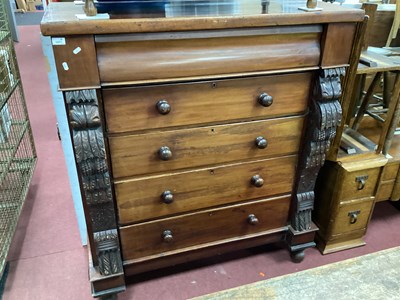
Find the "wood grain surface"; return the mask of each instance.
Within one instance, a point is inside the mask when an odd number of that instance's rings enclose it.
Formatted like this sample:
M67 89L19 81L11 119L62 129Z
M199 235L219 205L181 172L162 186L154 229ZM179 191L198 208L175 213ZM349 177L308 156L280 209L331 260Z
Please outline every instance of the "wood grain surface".
M85 35L81 36L73 36L65 37L65 45L53 45L53 49L56 65L59 84L61 89L68 89L95 88L100 86L99 76L96 58L96 53L94 41L94 37L90 35Z
M108 133L117 133L159 128L163 128L187 125L250 119L258 119L268 117L291 115L304 113L307 109L312 76L312 72L293 74L225 80L180 84L159 85L155 86L111 89L103 89L103 97ZM162 116L156 109L156 103L160 100L167 100L171 107L171 113ZM258 103L258 98L262 93L266 93L273 97L273 104L267 108Z
M396 179L399 169L399 162L397 161L393 161L395 162L389 163L384 167L384 168L382 176L382 180L392 180Z
M369 221L373 209L374 201L373 197L369 197L361 199L342 203L335 212L335 213L331 215L331 220L334 220L333 224L328 232L328 236L339 234L345 234L354 231L362 229L366 227ZM357 221L353 224L350 223L350 218L349 213L356 211L361 211L357 216Z
M176 130L170 131L152 132L145 134L122 136L109 138L110 154L114 178L118 178L143 174L149 174L186 168L191 168L265 157L280 156L297 153L300 145L304 121L304 117L298 117L278 118L260 121L247 122ZM158 150L166 145L172 153L172 158L164 162L159 156ZM263 137L268 143L266 148L260 150L255 143L257 137Z
M195 245L200 245L204 243L235 237L239 237L266 230L282 227L286 225L290 202L290 196L283 196L285 197L274 198L205 211L186 215L123 227L120 227L121 241L123 256L124 260L139 258L156 254L165 255L166 252ZM165 230L172 231L173 241L168 243L163 240L162 235ZM250 214L255 214L260 222L256 225L249 224L247 220Z
M115 183L116 200L118 208L120 224L127 224L153 218L185 212L193 210L264 197L287 193L291 191L293 184L297 156L288 156L284 158L261 160L251 162L176 173L129 180L122 180ZM162 203L161 194L168 189L174 196L174 201L170 204ZM256 187L251 184L251 177L259 174L264 180L264 186Z
M356 23L336 23L327 25L327 28L325 32L322 49L321 67L328 67L349 64L350 55L352 50L353 42L352 42L355 36L356 28Z
M130 41L122 42L96 42L97 58L101 83L115 83L167 78L172 79L197 76L238 73L306 67L318 65L320 58L320 32L302 33L293 33L269 35L251 35L251 29L248 36L234 36L210 38L198 38L195 31L191 37L180 39L171 39L167 33L163 39Z
M163 32L185 30L205 30L221 28L245 28L287 25L310 24L316 24L334 22L361 22L364 16L364 12L359 9L350 9L328 3L319 2L318 6L323 8L323 11L307 12L296 9L292 7L282 6L280 1L278 5L282 10L271 14L263 14L259 4L259 11L252 14L232 16L216 16L212 17L206 16L170 18L160 17L146 18L143 16L132 17L123 19L119 18L108 20L97 20L83 21L76 18L75 14L83 14L83 10L81 6L70 3L53 3L48 6L41 24L41 30L44 35L96 34L124 33L133 32ZM291 4L290 2L285 5Z
M386 180L388 181L383 181L379 183L379 186L376 194L376 198L375 201L378 202L383 201L390 200L392 195L394 186L395 184L395 180Z
M341 194L340 198L342 202L343 201L361 198L369 196L374 196L376 192L377 184L381 172L381 168L377 167L377 168L361 170L345 174L340 188ZM360 176L368 176L365 182L365 187L362 189L358 189L359 185L358 181L355 179Z

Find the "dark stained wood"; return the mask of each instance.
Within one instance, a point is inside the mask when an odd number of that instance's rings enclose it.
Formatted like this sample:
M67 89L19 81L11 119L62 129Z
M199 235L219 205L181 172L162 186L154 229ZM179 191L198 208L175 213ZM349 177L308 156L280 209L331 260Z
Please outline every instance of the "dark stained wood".
M376 10L378 6L378 4L374 3L363 3L362 7L365 11L365 13L369 18L368 24L364 36L363 40L362 51L368 50L367 49L370 44L371 36L372 29L374 24Z
M69 36L65 37L65 45L53 45L53 50L55 58L59 84L61 89L82 88L94 88L99 87L100 84L96 58L94 39L92 35L84 35L80 36Z
M95 227L87 227L95 245L93 252L101 256L91 269L116 271L113 264L123 267L114 254L122 246L125 274L134 274L227 251L259 245L275 241L284 241L297 260L301 259L306 248L316 246L312 240L317 229L310 218L314 204L314 183L341 118L341 79L348 64L350 49L354 49L352 35L356 28L355 41L360 38L364 11L322 3L323 11L305 12L298 9L298 4L291 1L269 6L268 11L245 0L236 0L242 4L239 15L227 16L167 17L164 11L160 15L122 16L108 20L78 20L74 14L82 12L82 7L62 3L50 4L42 23L42 34L60 37L88 35L94 45L89 66L94 73L100 69L95 92L103 101L87 103L78 95L88 84L80 79L86 74L78 74L62 87L66 94L74 95L73 139L80 143L74 154L86 164L80 164L80 179L90 179L80 182L90 204L84 207L92 224L108 229L107 220L118 220L118 228L96 232ZM96 295L122 289L120 278L108 278L104 271L91 280L97 287ZM107 171L108 162L114 171L103 177L96 175ZM154 159L158 149L163 146L160 161ZM104 146L96 147L104 133L106 138ZM255 148L255 140L260 135L268 140L258 139L259 147L265 149ZM350 76L343 79L349 89ZM64 57L56 57L57 63L63 62ZM351 174L360 170L345 170ZM68 52L64 56L69 59L72 54ZM82 62L81 71L87 66Z
M373 23L371 32L370 33L370 41L369 45L376 47L384 47L386 43L394 20L395 12L395 5L383 5L379 4L378 9L375 15L375 19ZM396 39L393 40L391 46L400 46L400 35L398 35Z
M165 175L119 181L115 182L115 190L119 214L119 224L127 224L143 220L209 207L252 199L287 193L292 190L294 173L297 157L291 156L282 158L256 161L257 162L242 163L229 166L221 166L217 167ZM161 194L167 190L172 191L175 200L170 204L162 203ZM258 189L250 183L253 175L260 175L264 180L264 185Z
M143 87L108 89L103 89L103 98L108 131L112 133L126 132L138 130L207 123L246 119L258 119L268 117L300 114L306 111L309 97L312 72L294 74L249 78L171 85L166 85ZM167 100L171 107L171 113L162 116L156 109L157 102L163 99ZM273 104L267 108L258 103L258 97L263 93L267 93L273 97Z
M267 244L270 243L282 241L286 235L287 227L283 227L276 229L262 232L243 237L238 237L222 241L213 242L186 248L166 253L164 256L156 255L152 257L147 257L143 259L136 259L124 261L125 274L128 276L138 274L149 271L195 260L203 258L222 254L245 248L249 248Z
M296 245L306 244L313 241L316 233L319 230L317 226L313 223L312 224L312 225L308 231L304 232L297 231L293 230L291 226L289 226L289 230L286 239L289 246L290 247L292 247Z
M156 18L140 18L84 21L76 19L75 14L83 13L82 6L74 6L73 3L50 3L41 22L41 30L44 35L98 34L124 33L137 32L159 32L189 30L197 30L258 27L271 26L326 23L331 22L361 22L365 14L362 10L358 9L345 8L324 3L317 4L324 9L323 11L307 12L292 8L290 13L284 12L285 7L279 6L282 7L282 11L266 15L261 13L261 4L259 12L248 16L241 15L237 16L205 17Z
M115 178L168 171L186 168L191 168L250 159L298 153L304 122L304 117L291 117L282 119L269 119L271 120L201 127L190 129L185 129L116 137L110 137L109 142L113 172ZM172 153L172 157L167 161L161 160L158 150L166 145ZM256 146L256 137L263 137L267 142L266 148L261 149Z
M354 23L344 23L334 24L330 23L327 27L324 38L322 42L321 65L323 67L346 65L348 66L353 43L349 43L349 41L353 41L355 34L357 25Z
M225 239L236 237L240 237L271 229L282 227L287 224L287 215L290 203L290 195L278 198L274 198L242 204L211 210L165 219L124 227L120 227L121 238L124 260L128 260L158 254L162 257L168 252L178 249ZM172 230L173 241L168 243L162 240L162 235L164 230ZM248 223L247 219L250 214L255 214L260 222L256 225L252 225ZM224 230L220 230L223 226Z
M319 44L320 32L261 35L252 35L250 30L249 35L236 37L198 38L194 32L190 38L170 39L168 33L162 38L122 42L112 42L96 43L97 57L101 83L113 83L138 81L152 79L163 79L168 78L172 79L185 77L236 73L241 72L250 72L316 66L319 61Z

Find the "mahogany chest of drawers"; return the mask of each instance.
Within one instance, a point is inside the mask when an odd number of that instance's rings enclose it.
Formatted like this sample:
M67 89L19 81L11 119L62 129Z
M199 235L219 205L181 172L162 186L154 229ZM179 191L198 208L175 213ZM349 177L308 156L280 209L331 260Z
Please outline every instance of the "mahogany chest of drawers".
M266 8L265 1L233 1L232 15L172 17L168 14L105 20L77 20L74 15L82 10L69 3L51 3L41 24L42 33L52 37L60 88L63 92L70 125L86 215L92 260L90 272L93 294L99 296L123 291L125 276L232 250L278 241L286 241L294 259L300 261L306 248L313 247L316 227L311 220L315 180L341 119L341 86L347 83L345 72L356 44L364 15L362 10L347 10L335 5L321 4L323 11L306 13L297 9L306 3L285 4L271 1Z

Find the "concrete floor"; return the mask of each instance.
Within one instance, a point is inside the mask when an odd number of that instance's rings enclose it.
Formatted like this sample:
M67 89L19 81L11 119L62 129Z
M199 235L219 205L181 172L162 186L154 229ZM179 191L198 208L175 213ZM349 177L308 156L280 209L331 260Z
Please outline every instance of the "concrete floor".
M296 300L300 299L315 300L339 300L343 299L350 300L367 299L376 300L391 300L400 299L400 247L396 247L391 249L386 250L308 270L267 280L212 294L192 299L195 300L230 300L241 299Z

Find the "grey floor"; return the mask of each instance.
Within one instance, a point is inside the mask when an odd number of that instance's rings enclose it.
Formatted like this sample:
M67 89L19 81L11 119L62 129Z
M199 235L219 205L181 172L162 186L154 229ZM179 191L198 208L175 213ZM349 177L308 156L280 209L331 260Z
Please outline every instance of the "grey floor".
M43 16L44 12L42 11L38 12L28 12L22 13L16 12L15 15L16 22L17 26L34 25L39 25Z
M196 298L196 300L218 300L255 299L259 300L263 299L274 300L299 300L303 299L312 300L357 300L362 299L367 300L391 300L400 299L400 247L385 250L355 258L304 271L275 278Z

